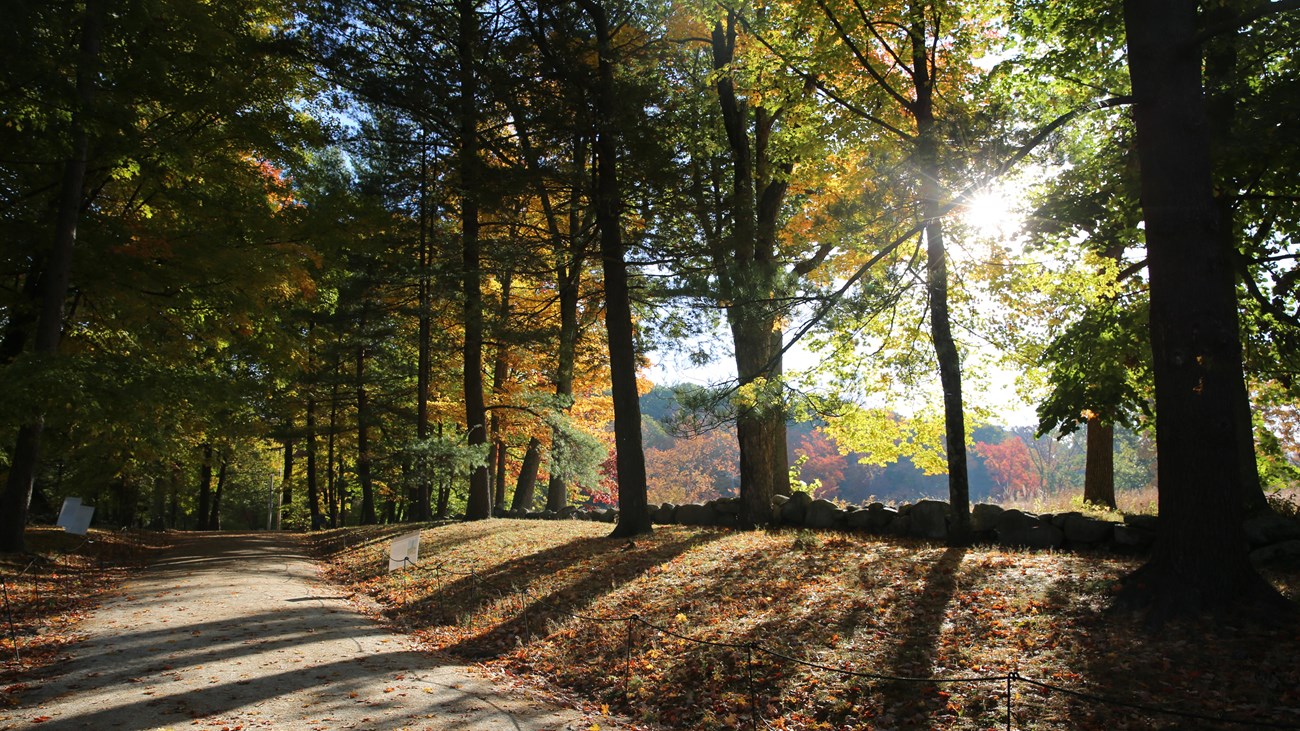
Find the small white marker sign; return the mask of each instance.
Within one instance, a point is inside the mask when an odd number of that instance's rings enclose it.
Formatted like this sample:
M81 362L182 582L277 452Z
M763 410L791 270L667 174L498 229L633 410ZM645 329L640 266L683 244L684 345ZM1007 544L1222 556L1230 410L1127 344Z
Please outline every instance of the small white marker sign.
M63 527L66 532L78 535L86 535L95 510L93 506L82 505L80 497L70 497L65 499L57 523L58 527Z
M398 537L393 540L390 550L389 571L397 570L409 565L413 565L417 562L420 542L420 532L416 531Z

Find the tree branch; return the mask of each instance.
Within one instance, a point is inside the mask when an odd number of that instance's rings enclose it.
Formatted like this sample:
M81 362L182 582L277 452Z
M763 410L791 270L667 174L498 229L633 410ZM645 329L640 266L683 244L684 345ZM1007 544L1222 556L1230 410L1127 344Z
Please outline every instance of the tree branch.
M1247 11L1220 23L1213 24L1203 29L1187 43L1190 47L1196 47L1219 35L1233 32L1242 28L1254 21L1264 17L1294 10L1300 9L1300 0L1275 0L1262 3Z

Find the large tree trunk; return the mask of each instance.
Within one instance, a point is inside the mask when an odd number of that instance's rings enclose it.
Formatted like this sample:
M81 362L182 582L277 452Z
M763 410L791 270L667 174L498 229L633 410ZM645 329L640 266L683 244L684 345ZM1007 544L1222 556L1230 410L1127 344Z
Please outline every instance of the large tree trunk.
M731 327L740 386L755 386L752 405L748 396L737 414L737 434L739 449L740 491L742 500L741 527L754 527L769 524L772 519L772 499L776 494L789 494L789 473L786 443L786 421L780 394L780 347L772 348L773 340L781 337L773 318L759 302L745 306L733 306Z
M515 511L527 511L532 510L535 496L535 489L541 456L541 441L536 437L532 437L529 441L517 482L511 507Z
M949 528L948 544L954 546L967 545L971 539L969 493L960 356L951 332L948 296L948 279L942 208L945 195L940 181L939 140L933 110L933 90L923 7L913 6L912 69L916 95L913 111L917 126L917 155L927 256L927 292L930 310L931 335L937 358L944 405L945 443L952 522Z
M599 232L606 305L606 328L610 361L618 482L619 520L611 536L625 537L651 532L652 528L648 506L646 472L641 431L641 417L636 379L637 363L627 269L621 227L621 191L617 175L617 149L615 117L616 97L613 63L613 43L606 9L600 0L579 0L595 26L598 54L598 79L595 92L597 121L595 149L597 154L596 217Z
M1244 391L1235 284L1213 199L1209 135L1201 83L1201 57L1192 41L1197 29L1197 3L1192 0L1126 0L1124 6L1132 86L1150 281L1150 322L1156 402L1160 535L1147 563L1128 579L1119 599L1122 605L1148 609L1153 620L1210 611L1236 611L1284 606L1287 602L1256 572L1249 559L1243 525L1239 398Z
M737 414L737 433L740 459L741 526L752 527L772 522L772 497L790 493L785 414L780 383L782 372L782 338L775 301L778 291L778 269L776 243L777 222L788 185L784 176L775 176L769 153L770 138L775 122L774 116L761 106L751 110L747 100L738 95L729 72L736 53L736 15L729 13L725 30L720 21L714 27L711 43L714 69L719 72L715 90L727 135L727 145L731 159L730 236L713 241L711 256L727 308L739 386L751 388Z
M467 442L471 448L488 444L487 419L483 390L483 301L481 287L478 190L479 176L475 58L478 30L477 8L474 0L457 0L459 19L457 48L458 54L460 94L459 114L460 136L459 163L461 178L461 209L464 311L463 385L466 413ZM475 467L471 473L466 513L466 520L486 519L492 515L492 500L487 465Z
M73 256L88 164L89 136L86 116L96 91L96 73L103 26L103 11L99 2L90 0L84 10L77 69L76 104L71 125L72 147L64 165L49 259L41 278L41 309L37 319L34 347L36 353L45 356L57 355L62 332L64 307L70 282ZM25 550L25 529L32 492L39 463L39 452L44 423L44 414L33 414L31 419L20 426L11 459L4 493L0 497L0 552L17 552Z
M1241 186L1230 176L1235 121L1237 114L1237 48L1239 31L1217 36L1207 44L1204 68L1207 118L1210 126L1212 167L1216 170L1218 182L1214 187L1222 245L1233 261L1238 257L1238 233L1234 218L1234 198ZM1239 414L1237 421L1237 436L1241 474L1242 505L1248 513L1270 509L1263 491L1256 458L1253 423L1248 389L1243 377L1240 392L1234 396ZM1203 11L1203 22L1209 24L1234 20L1246 5L1240 0L1217 0L1206 4ZM1242 276L1251 276L1251 272L1243 269Z
M1103 422L1099 416L1090 415L1086 425L1086 447L1084 493L1084 503L1104 506L1112 510L1116 509L1114 482L1114 424L1107 422Z

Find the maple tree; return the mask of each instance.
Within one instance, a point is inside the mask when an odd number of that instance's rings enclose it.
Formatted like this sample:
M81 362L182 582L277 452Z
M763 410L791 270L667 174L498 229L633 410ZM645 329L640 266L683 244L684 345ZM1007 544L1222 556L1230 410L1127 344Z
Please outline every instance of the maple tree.
M992 497L1006 500L1026 500L1037 496L1043 488L1044 482L1023 439L1018 436L1011 436L999 443L993 444L978 442L974 446L974 452L984 460L984 464L1000 492Z
M845 463L848 457L840 452L838 448L820 427L801 437L799 444L793 450L803 461L800 467L800 478L818 482L820 486L814 497L829 498L837 494L841 483L845 477Z
M718 429L687 437L671 439L665 447L647 447L646 454L649 491L652 502L666 502L675 504L700 503L719 498L735 496L739 471L739 452L735 434L729 429Z

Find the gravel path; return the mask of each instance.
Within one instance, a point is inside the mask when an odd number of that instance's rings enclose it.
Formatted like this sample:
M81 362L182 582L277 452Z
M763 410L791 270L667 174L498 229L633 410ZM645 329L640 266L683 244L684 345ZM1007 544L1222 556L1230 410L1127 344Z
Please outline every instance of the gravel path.
M22 707L0 711L0 729L262 729L429 729L459 731L569 731L614 728L606 718L584 718L580 713L526 697L524 691L500 688L447 659L414 650L406 638L393 634L355 610L336 590L315 584L317 570L288 537L271 534L192 534L125 587L125 594L102 607L81 627L90 637L74 650L74 657L47 679L33 682Z

